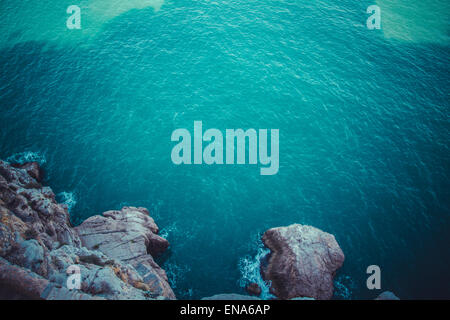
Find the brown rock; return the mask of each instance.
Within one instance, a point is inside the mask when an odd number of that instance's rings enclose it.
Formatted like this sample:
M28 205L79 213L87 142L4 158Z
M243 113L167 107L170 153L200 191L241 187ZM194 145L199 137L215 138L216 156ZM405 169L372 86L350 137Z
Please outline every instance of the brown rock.
M310 297L316 299L331 299L333 295L333 278L337 269L342 266L344 259L344 255L333 235L329 234L311 226L307 226L295 224L290 226L270 229L263 236L263 242L271 251L268 258L267 263L262 263L261 270L263 278L267 281L271 281L271 293L281 299L290 299L298 297Z
M102 216L93 216L86 220L79 226L76 229L82 241L83 246L93 250L98 250L110 257L130 264L135 267L139 274L143 277L144 283L150 287L152 292L170 299L175 299L175 295L170 287L166 274L154 261L153 257L165 251L169 247L169 242L165 239L157 235L159 230L155 222L149 215L148 210L144 208L124 207L121 211L116 210L104 212Z
M50 188L44 187L33 178L30 173L38 177L39 167L37 163L33 163L13 166L4 161L0 161L0 208L2 208L2 215L6 222L4 224L9 225L9 229L13 232L18 231L24 238L31 239L35 239L45 247L50 250L55 246L59 246L64 244L73 245L79 247L81 242L76 232L70 227L69 214L65 206L56 202L54 195ZM27 232L24 236L24 228L20 227L21 223L26 225Z
M40 166L38 162L26 162L28 163L20 164L12 164L13 167L18 168L25 170L30 176L38 182L40 183L42 181L43 175L43 171L40 167Z
M54 194L50 188L44 187L38 182L42 177L42 173L36 163L13 166L6 162L0 160L0 299L138 299L174 299L175 295L170 287L165 271L156 264L152 256L162 252L170 245L166 240L158 236L158 228L146 209L127 207L119 211L107 211L104 215L90 218L78 228L85 244L84 247L77 231L71 226L67 207L56 202ZM80 289L68 290L66 282L69 268L75 265L79 267L82 280Z
M262 291L258 284L256 283L249 283L251 284L247 285L246 290L250 295L259 296L260 296Z
M10 263L4 259L0 258L0 299L9 299L44 300L89 300L93 299L97 300L100 299L78 291L72 291L60 286L55 285L48 280L40 276L25 268L19 267Z

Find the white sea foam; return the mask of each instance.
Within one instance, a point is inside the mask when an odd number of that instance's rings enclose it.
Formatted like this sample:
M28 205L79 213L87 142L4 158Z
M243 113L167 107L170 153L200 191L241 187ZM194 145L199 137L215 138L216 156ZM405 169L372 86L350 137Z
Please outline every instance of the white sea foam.
M261 289L261 293L260 298L266 300L270 299L275 297L269 292L270 283L265 282L262 277L260 271L260 266L261 260L265 258L270 252L262 243L259 236L257 243L257 254L253 257L249 255L244 257L240 259L239 264L239 269L241 273L241 278L239 282L240 286L244 288L250 283L254 283L258 284Z
M70 213L71 210L76 204L77 203L75 194L72 192L60 192L62 193L58 193L57 196L58 202L68 205L67 206Z
M159 235L160 236L168 240L171 235L176 233L178 231L177 224L175 223L172 224L160 230Z
M353 279L349 276L345 275L339 275L334 281L334 296L338 299L348 300L352 299L353 293L355 286Z
M167 263L163 265L163 269L164 269L167 275L169 282L169 283L172 288L172 289L176 289L178 284L185 276L190 270L191 269L187 266L181 266L175 263ZM189 290L186 292L192 296L192 290Z
M38 152L27 151L14 154L6 159L7 162L12 163L17 163L21 164L29 162L37 162L41 165L45 164L46 160L45 156Z

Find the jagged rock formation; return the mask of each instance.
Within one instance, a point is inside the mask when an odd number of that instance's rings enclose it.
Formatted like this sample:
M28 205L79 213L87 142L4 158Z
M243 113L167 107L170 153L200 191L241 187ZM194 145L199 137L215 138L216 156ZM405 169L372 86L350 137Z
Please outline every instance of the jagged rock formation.
M155 256L165 251L169 245L168 241L158 235L158 227L146 208L125 207L120 210L107 211L100 216L93 216L75 228L71 226L67 206L57 203L53 190L41 185L42 171L37 163L18 165L0 161L0 298L37 299L176 299L165 272L154 260ZM264 279L271 282L271 293L280 299L296 299L308 297L316 299L330 299L333 294L333 279L335 272L343 265L344 255L333 235L324 232L316 228L299 224L267 230L263 237L263 243L272 251L261 265L261 273ZM70 275L68 270L75 265L80 270L80 290L69 290L66 283ZM253 296L231 294L218 294L204 300L258 300ZM262 290L255 284L250 284L247 289L250 294L259 295ZM376 299L394 299L394 294L384 293Z
M79 235L84 246L90 249L98 250L104 253L109 257L122 261L133 266L143 278L144 286L147 286L150 291L159 295L174 299L175 295L169 285L166 273L155 262L152 256L155 256L165 251L169 247L169 242L165 239L157 235L159 231L158 227L150 216L148 210L144 208L125 207L120 211L107 211L101 216L94 216L86 220L79 226L75 228Z
M100 216L90 218L77 228L71 228L67 206L56 202L54 194L50 188L41 186L42 172L37 163L29 163L22 165L12 165L0 160L0 298L48 299L174 299L175 295L169 285L164 271L154 261L152 255L161 253L169 246L168 242L157 235L158 228L145 208L125 208L120 211L109 211ZM78 265L82 281L80 290L69 290L66 286L69 266Z
M261 263L261 272L264 280L271 282L271 293L280 299L290 299L298 297L310 297L316 299L331 299L333 295L333 279L336 271L342 266L344 259L344 254L333 236L314 227L295 224L290 226L270 229L263 234L263 242L271 251L267 260Z

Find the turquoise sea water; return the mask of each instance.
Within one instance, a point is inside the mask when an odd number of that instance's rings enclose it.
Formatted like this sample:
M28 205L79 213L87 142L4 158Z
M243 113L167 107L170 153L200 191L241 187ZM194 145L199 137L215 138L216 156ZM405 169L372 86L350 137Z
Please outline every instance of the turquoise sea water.
M366 27L366 9L372 1L235 0L217 1L132 1L126 7L104 1L81 1L83 30L65 30L67 0L58 5L28 0L0 4L2 38L0 42L0 158L21 161L38 158L46 172L46 180L61 200L70 204L72 220L76 225L89 216L126 205L148 207L171 244L170 251L158 260L167 271L178 298L197 298L223 292L242 292L247 280L258 280L257 257L265 254L258 240L261 233L271 227L300 223L313 225L335 235L347 258L336 279L336 298L374 298L378 293L365 288L367 266L375 264L382 268L382 289L393 291L402 298L450 298L449 207L449 26L446 0L437 17L432 13L402 16L402 0L386 9L387 29L369 31ZM193 120L202 120L204 128L280 128L280 170L276 176L260 176L256 166L174 166L171 161L171 132L179 127L193 129ZM409 28L401 28L399 15Z

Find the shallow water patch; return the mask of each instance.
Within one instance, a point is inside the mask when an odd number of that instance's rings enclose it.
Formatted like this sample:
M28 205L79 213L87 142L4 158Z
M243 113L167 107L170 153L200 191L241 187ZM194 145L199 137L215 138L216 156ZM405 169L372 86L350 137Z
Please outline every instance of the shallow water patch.
M450 44L450 39L449 34L450 26L448 16L450 9L450 4L448 1L438 0L418 1L402 0L377 0L377 4L381 9L381 14L382 20L381 24L385 37L405 41L431 43Z
M155 12L160 10L165 0L133 0L129 1L113 0L85 0L79 1L75 4L81 9L81 30L69 30L66 25L66 21L71 16L67 12L67 8L75 3L70 0L60 0L56 3L49 0L38 1L32 0L24 0L19 2L0 3L0 32L2 35L0 42L0 47L11 47L16 44L25 42L36 41L54 42L58 44L71 43L76 43L88 41L97 35L102 29L104 25L113 19L133 9L138 9L153 8Z

